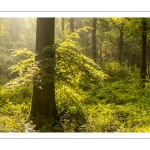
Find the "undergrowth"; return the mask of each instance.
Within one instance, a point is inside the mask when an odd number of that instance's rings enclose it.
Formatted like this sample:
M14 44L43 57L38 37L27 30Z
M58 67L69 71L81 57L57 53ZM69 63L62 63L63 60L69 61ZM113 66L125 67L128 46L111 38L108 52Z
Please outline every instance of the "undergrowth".
M77 51L75 45L69 45L70 41L64 41L58 48L56 52L56 68L55 79L56 103L59 115L59 120L46 120L39 116L34 123L28 120L30 110L32 90L32 82L34 71L36 67L33 63L33 53L28 53L27 49L24 52L32 57L27 61L21 61L25 63L18 63L11 68L13 73L17 70L18 72L18 76L8 82L8 81L5 77L1 77L0 84L0 132L150 132L150 82L147 77L146 87L142 88L140 85L140 76L139 69L134 66L133 68L126 65L121 66L116 62L111 62L102 67L102 69L94 63L94 61L84 56L81 52ZM72 46L72 50L68 50L71 48ZM28 78L28 80L24 79Z
M121 81L111 82L105 81L103 85L99 85L93 86L90 90L86 91L80 88L70 86L66 84L60 82L56 83L56 102L58 109L60 117L59 121L48 121L43 119L39 117L36 121L36 128L33 128L34 124L27 122L28 115L30 108L30 103L31 101L29 97L24 98L23 93L22 87L13 92L11 89L1 89L1 94L0 101L1 105L0 112L1 115L0 120L0 131L3 132L150 132L150 90L147 82L147 88L143 89L134 81L127 83L125 81Z

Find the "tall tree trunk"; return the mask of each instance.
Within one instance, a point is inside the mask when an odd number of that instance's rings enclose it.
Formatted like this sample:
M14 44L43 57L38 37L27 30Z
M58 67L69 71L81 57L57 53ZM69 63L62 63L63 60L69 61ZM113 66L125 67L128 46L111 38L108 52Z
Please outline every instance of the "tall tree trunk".
M97 18L93 18L92 25L92 55L93 59L95 62L96 64L97 62L97 55L96 42L96 28Z
M118 47L118 60L121 66L122 61L122 57L123 47L123 34L122 29L120 29L120 33Z
M63 33L64 31L64 18L61 18L61 27Z
M149 78L150 78L150 71L149 67L150 63L150 44L148 40L147 49L147 70Z
M101 63L99 63L102 68L102 51L101 44L99 44L99 54L100 52L99 56L100 60L98 61Z
M145 87L146 72L146 51L147 45L146 47L147 43L147 25L146 18L143 18L142 21L142 45L141 60L141 68L140 73L142 82L142 86Z
M71 32L74 32L74 18L70 18L70 28Z
M33 89L32 102L31 107L30 116L34 118L38 116L42 116L47 119L47 118L51 118L56 116L57 112L57 110L55 102L55 93L54 74L54 67L55 51L50 48L45 49L47 50L43 50L46 46L50 46L54 45L54 41L55 23L55 18L37 18L37 24L36 43L36 52L35 61L38 61L40 70L44 71L44 74L46 74L46 76L41 76L41 81L40 83L36 83L33 85ZM49 60L49 63L47 65L43 62L47 59ZM45 78L49 79L51 81L46 80Z

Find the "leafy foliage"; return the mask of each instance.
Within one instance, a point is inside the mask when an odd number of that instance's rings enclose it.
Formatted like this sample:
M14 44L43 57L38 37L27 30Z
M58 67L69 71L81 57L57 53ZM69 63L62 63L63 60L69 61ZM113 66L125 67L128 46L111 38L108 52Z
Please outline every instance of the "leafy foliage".
M115 30L111 30L111 26L115 26L111 20L108 18L106 19L98 20L98 24L99 34L100 49L102 49L102 60L103 58L102 68L91 59L82 54L85 49L84 44L80 41L87 42L81 38L85 34L90 38L89 28L77 29L74 33L70 34L69 31L62 34L60 39L59 33L57 33L59 44L53 45L53 47L46 47L45 50L53 50L55 53L55 80L56 102L59 113L59 120L46 120L40 116L35 120L36 126L32 122L28 122L28 115L30 110L32 90L32 82L40 82L40 76L45 75L45 81L51 80L46 78L47 74L42 69L38 67L40 62L34 62L34 53L32 52L34 48L35 33L32 35L35 25L35 19L27 19L24 30L20 33L20 41L13 41L13 46L9 48L4 43L9 41L10 39L8 32L9 20L2 23L0 19L1 26L0 39L1 45L0 49L1 53L0 67L5 73L0 76L0 132L150 132L150 89L149 78L147 78L146 89L142 89L139 83L140 77L138 68L128 63L122 63L122 66L115 61L106 61L107 59L112 60L114 54L116 54L116 47L110 40L116 39L118 35L116 27ZM125 52L129 53L133 47L133 51L138 48L139 53L140 48L137 36L141 32L138 23L141 20L135 19L131 21L122 19L114 19L113 20L118 27L124 21L127 23L125 27L125 34L129 33L128 28L131 32L135 26L134 30L138 30L137 35L130 37L135 43L128 46ZM45 63L44 67L50 64L50 59L46 60L42 59ZM11 71L11 79L5 75L7 71ZM86 20L84 18L81 23L86 24ZM87 20L87 26L90 22L90 19ZM87 44L85 48L89 48ZM67 23L66 28L69 26ZM27 30L26 34L23 33ZM130 25L133 28L129 28Z
M132 67L132 68L126 65L128 64L124 63L121 65L117 62L113 61L112 61L108 63L103 67L105 73L109 75L111 78L109 78L110 80L117 81L124 79L124 80L128 80L133 77L133 74L132 69L134 69L134 73L137 73L139 71L136 66Z

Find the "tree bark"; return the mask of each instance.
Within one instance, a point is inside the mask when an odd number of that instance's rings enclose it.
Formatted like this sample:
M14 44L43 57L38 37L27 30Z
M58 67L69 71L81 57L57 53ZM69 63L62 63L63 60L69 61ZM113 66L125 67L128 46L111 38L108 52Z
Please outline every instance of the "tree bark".
M97 18L93 18L92 25L92 53L93 59L95 62L96 64L97 62L97 55L96 42L96 28Z
M147 49L147 72L150 79L150 71L149 67L150 63L150 44L148 40Z
M123 47L123 34L122 29L120 29L120 33L118 47L118 60L121 66L122 61L122 57Z
M102 65L102 51L101 44L99 44L99 49L100 53L99 51L100 55L100 57L99 55L100 59L99 62L101 63L99 63L101 67Z
M71 32L74 32L74 18L70 18L70 28Z
M50 81L46 81L46 80L44 76L42 77L41 75L41 82L37 84L35 81L35 84L33 86L33 91L31 109L30 114L31 118L35 118L39 116L42 116L47 119L47 118L51 118L56 116L57 114L57 110L55 100L55 93L54 74L54 67L55 52L51 49L49 48L48 50L44 51L43 50L46 46L50 46L54 45L54 41L55 25L55 18L37 18L37 24L36 43L36 52L35 61L38 61L39 63L38 67L43 71L47 74L46 78L52 79ZM45 64L43 63L43 59L50 59L49 63L45 68Z
M142 45L141 60L141 68L140 73L142 82L142 86L145 87L146 72L146 55L147 41L147 25L146 18L143 18L142 21Z
M64 18L61 18L61 27L63 33L64 31Z

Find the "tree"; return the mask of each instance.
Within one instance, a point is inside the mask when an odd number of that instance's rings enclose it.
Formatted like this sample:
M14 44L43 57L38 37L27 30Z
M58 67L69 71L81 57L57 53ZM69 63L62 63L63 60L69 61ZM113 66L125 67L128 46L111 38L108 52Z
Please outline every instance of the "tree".
M10 28L9 33L10 31L10 35L12 39L12 41L16 42L14 41L19 41L20 39L20 32L22 31L23 27L23 18L11 18L10 21L11 21L10 24L11 25Z
M23 23L24 21L23 28L23 29L20 34L20 38L18 48L24 49L25 48L26 48L34 52L35 51L35 47L36 33L36 18L23 18Z
M132 23L131 19L127 18L104 18L98 20L97 30L97 34L100 36L102 41L99 41L99 43L103 44L103 40L104 41L104 45L106 45L104 49L104 50L107 49L106 57L111 60L112 59L118 61L121 65L122 63L123 62L127 61L130 59L131 51L134 48L132 47L131 49L132 44L130 44L132 40L133 35L135 31L135 26L134 28L133 26L134 30L130 27L132 24ZM105 44L106 43L108 44Z
M36 43L36 52L35 61L39 62L38 66L40 70L41 79L40 77L41 82L39 83L34 82L33 90L32 101L30 115L32 119L32 117L34 118L40 116L42 116L47 119L48 118L56 117L57 113L57 110L55 100L55 93L54 74L54 63L55 53L53 49L51 48L54 43L55 22L55 19L53 18L37 18L37 24Z
M141 60L141 68L140 73L142 82L142 86L145 87L145 83L146 73L146 55L147 41L147 22L146 18L143 18L142 21L141 25L142 23L142 45Z
M121 65L122 60L122 56L123 46L123 24L122 24L120 29L120 33L118 45L118 60Z
M147 73L150 79L150 70L149 66L150 64L150 41L148 39L147 48Z
M63 33L64 31L64 18L61 18L61 27Z
M70 28L71 32L74 32L74 18L70 18Z
M93 59L96 63L97 61L97 57L96 44L96 26L97 18L93 18L92 25L92 53Z

